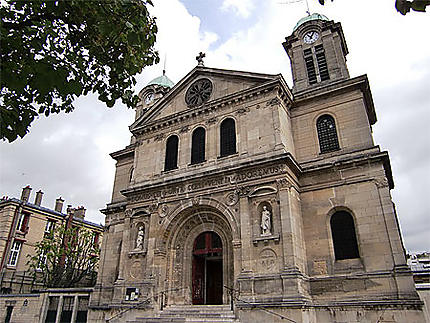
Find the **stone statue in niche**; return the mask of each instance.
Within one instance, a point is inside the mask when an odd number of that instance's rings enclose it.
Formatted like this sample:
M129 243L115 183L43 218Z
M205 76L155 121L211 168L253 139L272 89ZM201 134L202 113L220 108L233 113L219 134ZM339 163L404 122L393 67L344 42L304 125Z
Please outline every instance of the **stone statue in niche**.
M263 209L261 213L261 227L262 231L261 235L264 236L269 236L272 234L271 229L272 229L271 220L271 214L267 207L268 206L263 206Z
M138 229L136 241L136 245L135 249L139 250L143 250L144 240L144 227L142 224Z

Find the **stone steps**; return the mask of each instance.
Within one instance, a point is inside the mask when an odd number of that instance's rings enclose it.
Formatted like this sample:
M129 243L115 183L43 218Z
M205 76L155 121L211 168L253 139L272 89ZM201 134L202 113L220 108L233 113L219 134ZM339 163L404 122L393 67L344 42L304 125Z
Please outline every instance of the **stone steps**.
M235 314L230 309L230 305L172 305L167 307L159 313L157 317L146 318L144 317L138 317L132 321L128 321L128 323L183 323L187 322L200 323L216 322L225 323L235 323L240 321L236 319Z

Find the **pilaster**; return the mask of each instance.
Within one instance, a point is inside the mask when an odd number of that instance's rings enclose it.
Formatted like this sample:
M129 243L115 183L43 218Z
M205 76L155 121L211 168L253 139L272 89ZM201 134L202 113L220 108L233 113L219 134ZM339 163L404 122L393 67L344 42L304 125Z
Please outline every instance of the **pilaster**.
M301 212L298 193L295 187L286 179L278 180L280 208L281 212L281 231L283 254L283 268L281 276L283 281L283 290L286 301L300 302L308 298L308 286L304 276L306 266L305 263L305 247L303 241L303 229Z
M242 264L241 273L247 273L252 272L252 256L251 229L250 216L248 196L246 188L239 191L240 217L240 225L242 245L241 244L242 256Z

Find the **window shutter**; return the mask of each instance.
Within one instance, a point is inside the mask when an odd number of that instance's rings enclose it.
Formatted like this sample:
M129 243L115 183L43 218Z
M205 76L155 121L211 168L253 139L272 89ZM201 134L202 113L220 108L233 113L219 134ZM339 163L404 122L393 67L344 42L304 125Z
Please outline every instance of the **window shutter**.
M308 76L309 84L311 85L317 83L317 78L312 51L311 49L307 49L305 50L304 51L304 56L306 68Z
M192 135L192 140L191 159L191 164L197 164L205 161L205 129L201 127L195 129Z
M329 74L324 49L322 45L319 45L315 47L315 53L319 72L321 80L322 81L329 80Z
M172 136L167 139L166 145L165 166L165 171L172 170L177 168L178 148L178 141L179 141L177 136Z
M220 131L221 141L220 139L221 147L221 152L220 150L221 157L227 156L236 153L236 139L235 122L233 119L229 118L224 120L221 124Z

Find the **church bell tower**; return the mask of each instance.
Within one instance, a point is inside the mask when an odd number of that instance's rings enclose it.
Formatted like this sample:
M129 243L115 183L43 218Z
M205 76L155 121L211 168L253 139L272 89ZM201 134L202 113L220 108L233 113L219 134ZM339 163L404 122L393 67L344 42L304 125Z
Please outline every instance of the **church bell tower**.
M323 86L341 80L349 79L349 73L346 64L346 57L348 50L342 29L341 24L330 21L326 16L315 13L299 20L295 27L292 34L286 38L283 46L291 61L293 80L293 92L298 92Z

